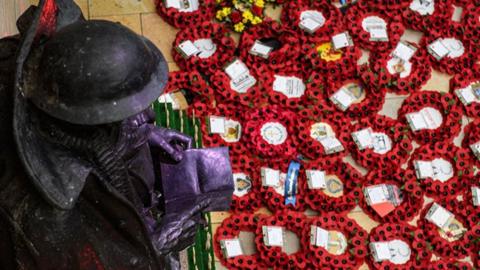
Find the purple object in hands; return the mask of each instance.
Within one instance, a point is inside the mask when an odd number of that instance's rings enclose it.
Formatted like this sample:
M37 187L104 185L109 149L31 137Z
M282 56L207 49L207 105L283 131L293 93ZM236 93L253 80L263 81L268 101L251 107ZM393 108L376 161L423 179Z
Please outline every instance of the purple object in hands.
M208 201L208 205L204 208L203 212L218 211L224 211L229 210L234 189L232 170L229 159L228 148L223 147L218 148L196 149L191 149L185 150L183 159L178 164L173 164L161 163L162 184L164 192L165 208L165 214L169 214L181 212L203 201Z

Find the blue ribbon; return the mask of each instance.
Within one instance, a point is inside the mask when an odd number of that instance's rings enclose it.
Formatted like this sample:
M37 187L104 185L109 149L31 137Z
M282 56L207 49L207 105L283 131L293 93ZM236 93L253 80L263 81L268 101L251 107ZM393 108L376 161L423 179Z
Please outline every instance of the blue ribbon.
M295 161L291 161L289 165L285 183L285 195L284 193L285 201L285 205L289 205L290 204L294 206L295 206L296 202L296 196L297 184L299 172L301 166L299 162Z

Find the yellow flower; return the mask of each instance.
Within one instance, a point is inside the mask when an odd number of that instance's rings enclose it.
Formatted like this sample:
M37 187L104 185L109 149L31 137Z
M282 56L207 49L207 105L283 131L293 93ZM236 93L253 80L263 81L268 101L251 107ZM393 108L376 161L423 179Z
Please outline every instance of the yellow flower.
M219 4L224 0L216 0L216 3Z
M262 7L263 8L265 4L264 1L265 0L255 0L255 3L254 4L259 7Z
M219 9L216 13L216 19L220 21L225 17L222 15L222 11L220 10Z
M250 10L245 10L247 11L244 11L242 15L243 19L243 23L247 23L248 21L252 21L254 17Z
M231 14L231 8L229 7L225 7L222 9L222 13L224 17L226 17Z
M251 20L252 24L253 25L254 25L258 24L262 22L262 18L261 18L257 16L256 16Z
M241 22L237 23L234 26L234 30L237 32L242 32L245 28L244 24Z

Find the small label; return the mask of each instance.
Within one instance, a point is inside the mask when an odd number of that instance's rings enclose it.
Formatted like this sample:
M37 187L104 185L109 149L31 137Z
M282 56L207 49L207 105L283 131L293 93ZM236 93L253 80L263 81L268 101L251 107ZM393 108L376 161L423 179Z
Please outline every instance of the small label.
M285 142L287 138L288 135L287 130L283 125L277 122L268 122L270 123L265 123L261 128L261 135L264 140L268 143L274 145L279 145Z
M468 105L474 102L480 102L480 100L478 97L476 92L479 89L475 89L476 91L473 89L472 84L464 88L454 90L457 96L464 105Z
M476 187L474 185L471 189L472 195L473 205L478 207L479 205L480 207L480 187Z
M199 6L199 4L198 0L165 0L165 6L168 8L174 8L180 11L181 12L192 12L198 10Z
M370 16L365 18L362 22L362 28L366 31L370 33L370 41L388 41L387 24L384 19L381 18L377 16Z
M427 47L428 52L438 60L440 60L445 57L449 54L449 51L447 47L442 43L442 39L440 38L431 43Z
M391 258L390 248L389 247L388 242L371 242L369 245L370 248L375 261L378 262L384 261L386 260L390 260Z
M270 53L273 49L272 47L268 46L257 40L253 45L250 50L249 53L253 55L262 57L263 58L268 59Z
M377 185L366 187L363 191L367 204L371 206L379 215L383 217L394 211L395 208L400 205L403 200L401 190L397 186L393 185L379 184L381 185Z
M417 50L418 49L414 46L410 44L403 42L399 42L397 45L397 46L391 55L404 61L407 62L411 59Z
M337 138L333 137L325 137L319 141L322 145L324 149L325 154L328 155L344 151L344 148L340 141Z
M373 141L373 152L379 154L384 154L388 152L392 149L392 142L390 138L384 133L383 133L377 132L379 133L372 133Z
M331 96L330 99L337 107L343 111L346 111L350 105L354 103L355 99L355 97L348 91L344 88L341 88Z
M248 176L244 173L235 173L233 174L234 184L234 195L238 197L242 197L248 194L250 191L252 187L252 182L249 176Z
M377 242L371 242L369 245L371 251L374 258L374 261L379 262L385 261L387 260L394 264L399 265L404 264L410 260L411 250L407 243L401 240L391 240L393 241Z
M311 243L316 246L318 247L322 247L326 249L327 249L329 240L329 232L326 230L320 227L316 226L311 226Z
M418 112L410 113L406 114L406 118L408 122L411 129L415 131L426 129L435 129L441 126L443 121L443 117L441 113L436 109L427 107L422 109Z
M373 41L378 42L378 41L382 42L386 42L389 40L388 37L388 33L386 28L374 27L376 28L371 28L369 29L370 37L370 41Z
M264 240L264 244L267 246L272 246L283 247L284 243L284 231L283 227L273 226L262 226L263 236Z
M462 42L460 40L453 38L439 38L432 43L427 46L428 52L438 60L440 60L445 57L454 58L461 57L464 53L465 49Z
M250 88L256 84L256 79L251 75L249 69L241 60L237 59L234 61L225 68L225 73L229 76L230 80L230 87L235 91L240 94L247 93Z
M277 92L279 92L283 94L289 98L299 98L303 96L305 92L306 87L302 80L296 77L292 76L286 76L274 75L275 79L273 85L273 90Z
M433 204L429 210L425 218L429 221L434 224L439 228L442 229L447 227L454 217L452 213L438 204L437 203L433 203Z
M234 143L240 141L241 136L242 132L242 128L241 124L237 121L229 119L225 121L224 127L225 131L223 134L220 134L223 140L229 143Z
M326 20L322 13L315 10L308 10L301 13L300 18L299 27L305 31L312 34L315 32L324 25Z
M351 135L359 150L363 150L369 148L373 148L374 141L373 134L373 130L370 128L366 128L361 130L351 133Z
M280 185L280 172L279 170L275 170L270 168L262 167L261 170L262 184L263 186L276 187Z
M427 161L415 160L414 165L416 173L418 179L425 179L430 178L438 181L445 182L451 179L454 175L454 170L452 164L448 161L444 159L438 158L431 161Z
M194 41L194 45L200 50L200 53L198 55L199 58L208 58L213 55L216 51L217 47L215 43L214 43L212 39L199 39Z
M431 15L434 13L434 9L435 3L434 5L434 0L413 0L410 5L409 8L414 11L418 12L419 14L423 16L427 15Z
M477 159L480 160L480 141L475 143L471 145L470 144L470 148L474 154Z
M199 55L201 51L200 50L199 48L195 46L195 45L192 41L188 40L186 40L178 45L177 47L177 51L185 58L190 58L188 57Z
M332 39L332 43L335 50L338 50L345 47L354 46L353 41L351 37L348 32L344 32L333 36Z
M343 233L336 231L329 231L317 226L311 226L310 235L310 243L315 246L324 248L328 253L335 255L339 255L343 254L348 246L346 238Z
M237 238L234 239L220 240L221 249L222 249L224 257L227 258L233 258L239 256L244 255L243 249L240 240Z
M224 117L216 116L210 116L209 119L209 133L212 134L225 134L226 129L225 128L225 119Z
M306 170L307 182L309 189L322 189L326 188L325 173L324 171L316 170Z

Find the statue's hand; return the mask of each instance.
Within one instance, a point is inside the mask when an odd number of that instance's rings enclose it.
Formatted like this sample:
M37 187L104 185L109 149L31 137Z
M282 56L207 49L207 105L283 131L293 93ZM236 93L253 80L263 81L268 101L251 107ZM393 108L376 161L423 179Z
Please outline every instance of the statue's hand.
M166 157L177 162L181 161L183 158L183 150L186 149L191 148L192 142L192 138L188 136L177 131L165 128L161 128L155 127L151 132L149 138L149 143L152 147L156 147L163 151Z
M181 251L193 243L197 228L198 225L205 225L205 222L201 215L202 211L208 206L210 200L205 200L194 206L188 211L172 214L163 219L154 236L154 243L159 255L164 255L173 252Z

